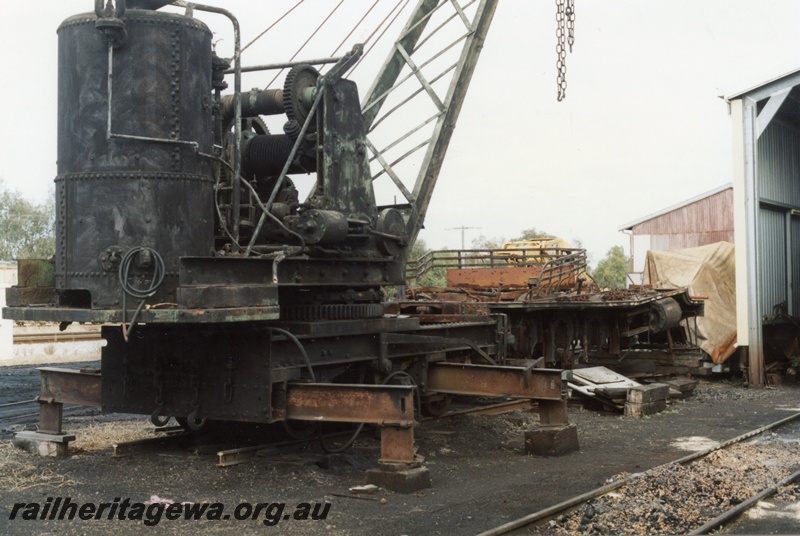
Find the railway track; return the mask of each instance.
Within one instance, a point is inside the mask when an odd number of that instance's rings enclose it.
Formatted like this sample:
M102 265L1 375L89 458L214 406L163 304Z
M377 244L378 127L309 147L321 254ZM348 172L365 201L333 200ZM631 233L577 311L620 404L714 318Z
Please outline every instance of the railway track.
M53 332L13 334L13 344L24 344L70 342L77 342L101 340L101 336L99 331L89 331L85 332L78 331L74 332Z
M764 440L764 434L789 426L798 427L800 412L711 447L641 473L625 475L604 486L483 532L478 536L494 536L532 533L553 535L583 533L622 534L707 534L734 520L759 501L800 480L798 456L800 449L796 440L792 444L771 437Z

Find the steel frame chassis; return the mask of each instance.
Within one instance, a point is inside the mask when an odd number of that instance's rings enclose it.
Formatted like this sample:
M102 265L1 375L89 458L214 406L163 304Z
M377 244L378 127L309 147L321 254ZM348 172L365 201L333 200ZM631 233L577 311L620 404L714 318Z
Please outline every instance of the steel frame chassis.
M52 441L63 456L72 437L63 432L62 413L63 403L101 407L103 411L269 423L288 420L320 422L370 423L381 428L381 467L391 467L391 486L400 468L418 470L421 466L414 447L415 388L423 398L447 395L497 396L536 400L542 425L568 425L561 370L534 368L530 362L520 366L505 366L505 316L469 316L462 323L421 326L415 318L388 318L360 321L297 322L207 325L140 325L126 344L117 326L103 326L103 337L109 342L103 351L101 371L41 368L42 381L39 440ZM355 371L383 376L404 369L415 381L400 385L369 384L347 381ZM191 368L199 362L208 365L201 375Z

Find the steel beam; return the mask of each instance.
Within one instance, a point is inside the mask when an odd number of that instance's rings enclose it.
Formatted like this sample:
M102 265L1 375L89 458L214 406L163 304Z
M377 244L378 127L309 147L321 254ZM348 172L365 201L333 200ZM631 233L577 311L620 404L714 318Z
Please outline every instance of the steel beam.
M524 367L492 366L449 363L431 363L428 369L427 390L443 393L482 396L498 396L528 398L547 400L562 400L561 370Z
M312 383L289 383L286 392L286 419L312 421L324 421L377 424L382 426L411 427L415 424L414 417L413 386L335 384Z
M41 374L41 391L40 402L53 403L65 403L101 407L101 376L99 372L86 372L60 368L43 367L38 369Z

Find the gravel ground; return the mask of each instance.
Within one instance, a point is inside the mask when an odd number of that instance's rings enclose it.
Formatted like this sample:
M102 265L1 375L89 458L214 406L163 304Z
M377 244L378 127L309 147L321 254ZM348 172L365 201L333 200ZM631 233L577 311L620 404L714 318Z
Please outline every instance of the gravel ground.
M589 501L575 511L562 515L535 529L536 533L561 535L578 533L619 535L626 534L684 534L690 532L763 490L776 484L800 468L800 445L795 438L800 437L800 427L796 423L791 429L767 434L766 438L746 443L733 445L723 450L717 451L689 465L671 463L639 474L623 487L610 493ZM795 484L781 488L778 496L783 501L796 500L800 494L800 486ZM617 480L627 477L624 473L611 478Z
M540 458L523 455L523 431L537 422L536 413L520 411L500 416L462 416L419 425L417 445L431 472L433 488L405 496L380 490L364 499L350 497L349 488L363 483L364 470L376 465L380 444L373 434L365 433L347 453L326 458L315 443L266 451L250 462L224 469L214 467L216 457L189 449L113 460L108 446L100 444L75 452L66 459L38 458L0 443L0 487L4 490L0 513L0 534L86 534L131 533L182 534L190 530L224 534L475 534L599 487L617 474L642 472L688 454L686 448L698 450L800 411L800 387L787 384L774 389L747 389L738 381L702 381L694 397L673 403L662 413L641 420L570 406L570 421L577 423L582 450L559 458ZM156 527L145 527L141 520L9 520L14 503L45 502L48 497L70 497L73 502L149 501L154 495L161 499L190 503L221 502L229 513L240 503L286 503L287 513L302 503L331 503L326 520L281 520L274 526L265 526L264 512L255 520L160 521ZM114 418L109 416L67 416L66 429L78 435L97 435L97 426ZM15 474L21 478L42 476L42 482L31 480L17 489L4 480ZM148 428L148 422L134 421L133 428ZM742 456L762 456L757 451ZM673 485L665 474L665 486Z

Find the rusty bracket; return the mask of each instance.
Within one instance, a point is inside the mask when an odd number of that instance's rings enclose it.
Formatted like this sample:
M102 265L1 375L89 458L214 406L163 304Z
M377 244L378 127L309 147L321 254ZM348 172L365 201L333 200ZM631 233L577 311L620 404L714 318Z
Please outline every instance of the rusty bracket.
M365 423L406 428L414 426L413 386L309 383L288 383L286 391L286 418L290 419L321 422L325 421L359 423Z
M556 369L547 369L528 367L494 366L451 363L430 363L428 370L428 390L442 393L481 396L495 396L528 398L546 400L562 400L562 390L561 371Z

